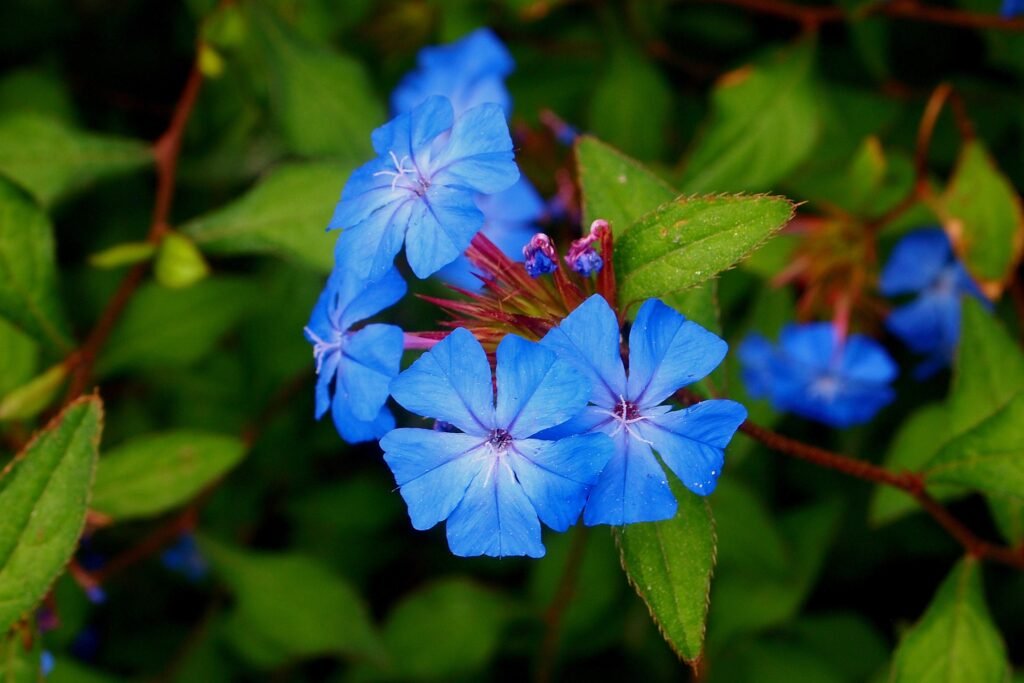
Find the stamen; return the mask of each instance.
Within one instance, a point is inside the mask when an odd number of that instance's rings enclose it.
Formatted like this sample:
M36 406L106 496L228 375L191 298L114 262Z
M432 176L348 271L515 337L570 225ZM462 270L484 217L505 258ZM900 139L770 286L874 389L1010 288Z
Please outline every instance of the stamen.
M396 190L397 182L408 173L415 175L417 174L416 168L405 168L404 164L412 159L407 155L403 156L400 161L394 151L389 151L389 154L395 166L396 171L390 171L384 170L376 172L372 175L375 177L384 175L393 177L391 188L392 191ZM424 185L423 179L419 179L420 185Z

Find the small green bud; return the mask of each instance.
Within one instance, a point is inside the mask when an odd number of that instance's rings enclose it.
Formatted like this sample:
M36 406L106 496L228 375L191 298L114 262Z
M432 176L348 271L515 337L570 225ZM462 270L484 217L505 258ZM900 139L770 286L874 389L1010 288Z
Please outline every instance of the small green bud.
M155 279L163 286L170 288L183 288L191 286L208 275L209 269L200 251L191 240L177 232L170 232L165 235L160 245L154 268Z

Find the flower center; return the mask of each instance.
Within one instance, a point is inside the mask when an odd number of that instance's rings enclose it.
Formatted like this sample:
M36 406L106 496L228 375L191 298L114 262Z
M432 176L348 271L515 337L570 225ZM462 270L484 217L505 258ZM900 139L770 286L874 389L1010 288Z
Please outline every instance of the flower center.
M834 400L838 394L841 387L840 379L832 375L821 375L812 382L810 386L810 392L812 396L830 402Z
M345 334L338 330L332 330L329 339L325 340L321 338L309 327L303 328L307 334L313 341L313 352L316 365L316 373L319 374L326 356L335 351L340 351L345 338Z
M508 449L513 440L513 436L503 429L495 429L489 434L488 443L495 452L501 453Z
M389 151L390 156L395 167L395 171L385 170L375 172L373 176L392 176L391 190L395 190L401 181L401 187L422 196L430 185L429 181L420 175L414 165L407 167L407 163L411 163L410 157L406 155L399 159L393 151Z
M625 430L629 436L643 442L651 444L649 440L643 438L633 426L648 419L648 417L642 414L639 407L633 401L627 401L624 397L620 396L620 400L612 410L603 410L601 411L614 419L617 423L616 428L608 435L615 436L621 431Z

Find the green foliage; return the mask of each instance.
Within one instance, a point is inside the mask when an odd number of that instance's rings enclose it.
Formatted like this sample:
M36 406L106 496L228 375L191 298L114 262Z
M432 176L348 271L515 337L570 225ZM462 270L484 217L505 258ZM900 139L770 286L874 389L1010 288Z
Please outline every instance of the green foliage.
M238 438L191 430L176 430L137 438L108 451L99 462L93 492L92 509L117 520L157 515L187 502L237 464L245 453L245 445Z
M4 683L37 683L43 679L40 667L41 655L40 640L16 628L5 635L0 642L0 680ZM27 634L30 642L25 642Z
M7 420L22 420L34 417L47 407L52 402L63 385L68 373L67 365L61 363L50 368L22 386L18 387L0 399L0 421Z
M1009 674L1004 644L992 621L984 602L981 569L976 559L968 558L960 562L939 589L921 620L904 636L895 654L890 680L896 683L998 683L1006 680Z
M195 244L186 237L173 231L163 237L156 255L153 273L157 283L168 288L182 288L191 286L208 275L209 268Z
M71 404L0 473L0 508L5 512L0 519L0 631L6 632L15 621L23 617L40 601L72 555L83 527L96 463L102 423L102 404L97 397L85 397Z

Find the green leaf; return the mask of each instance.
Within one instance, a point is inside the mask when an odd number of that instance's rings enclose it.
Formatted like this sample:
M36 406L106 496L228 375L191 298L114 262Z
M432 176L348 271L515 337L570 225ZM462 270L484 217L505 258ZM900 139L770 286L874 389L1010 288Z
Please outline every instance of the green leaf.
M48 218L36 205L12 185L0 178L0 316L24 332L52 349L67 350L70 346L58 296L53 229Z
M174 289L189 287L208 276L209 268L200 251L192 241L180 233L170 231L161 241L154 265L154 279L162 286Z
M14 629L4 635L0 633L0 683L40 683L45 680L41 670L41 640L33 633L26 633L19 629ZM26 642L31 643L27 648Z
M237 438L213 433L188 430L179 430L139 437L105 453L98 466L93 493L92 508L116 520L154 516L187 502L236 465L245 453L245 445Z
M33 340L17 328L0 318L0 346L4 351L0 356L0 396L5 396L11 391L21 386L32 378L37 373L39 351L38 346Z
M998 168L993 158L980 142L973 140L965 144L950 183L941 199L940 210L946 230L951 237L956 251L989 298L997 298L1006 284L1024 249L1024 215L1018 195L1010 182Z
M990 511L998 529L1011 546L1019 547L1024 540L1024 499L1019 497L999 495L987 491L986 496Z
M102 423L102 405L98 397L88 396L72 403L29 443L0 475L0 581L0 633L4 632L43 599L50 586L72 556L84 525L89 495L95 470Z
M24 420L34 417L51 404L56 397L68 374L68 365L63 362L53 366L30 381L7 394L0 401L0 421L7 420Z
M503 597L466 579L450 578L428 585L402 600L389 614L382 632L396 679L403 680L464 680L480 673L494 656L500 644L508 607Z
M903 638L895 652L890 681L897 683L1001 683L1009 676L1005 647L985 605L980 564L976 559L968 557L961 561L940 587L923 617Z
M258 666L272 667L291 660L328 655L341 655L358 658L381 659L381 645L365 606L353 587L311 559L298 555L242 552L207 538L200 538L201 548L216 572L228 585L235 598L235 605L227 627L231 643Z
M254 29L263 49L270 85L271 104L277 123L292 149L302 155L340 157L356 161L368 159L373 155L370 139L370 131L385 122L385 111L374 92L364 68L359 62L320 45L309 42L275 17L271 12L247 5Z
M710 508L705 500L687 491L672 477L672 488L679 505L675 518L661 522L627 525L616 530L623 568L630 582L644 601L663 636L675 653L693 666L700 660L703 650L709 596L715 557L714 523Z
M645 215L630 227L617 241L615 249L615 262L620 290L620 301L630 304L651 297L660 297L692 287L735 265L788 222L794 211L793 204L785 198L772 196L708 196L676 199Z
M620 235L640 217L676 197L678 193L667 183L639 163L610 146L593 137L585 135L578 138L575 148L576 160L582 197L584 225L589 226L592 221L601 218L609 221L616 236Z
M208 253L229 255L273 253L325 273L333 268L336 233L327 233L326 228L345 177L352 169L349 165L308 163L282 166L271 172L243 197L211 213L189 221L180 230L190 236Z
M663 297L663 302L674 308L687 318L720 335L722 334L717 295L717 280L708 280L700 285L678 292L673 293Z
M72 128L57 120L44 115L14 114L0 118L0 172L24 188L44 206L51 205L61 198L98 180L143 167L152 163L153 157L147 145L138 141L89 133Z
M137 241L118 244L90 255L88 261L91 266L102 269L111 269L142 262L150 260L156 254L157 246L149 241Z
M233 327L252 309L257 292L244 280L212 277L184 290L171 290L152 284L141 287L131 301L105 347L97 365L97 373L102 376L142 368L186 367L199 360L211 351L220 338Z
M812 68L815 51L813 42L806 42L725 75L718 83L712 95L712 112L704 130L689 155L679 186L687 193L766 190L785 177L811 154L820 128L818 97L812 78Z

